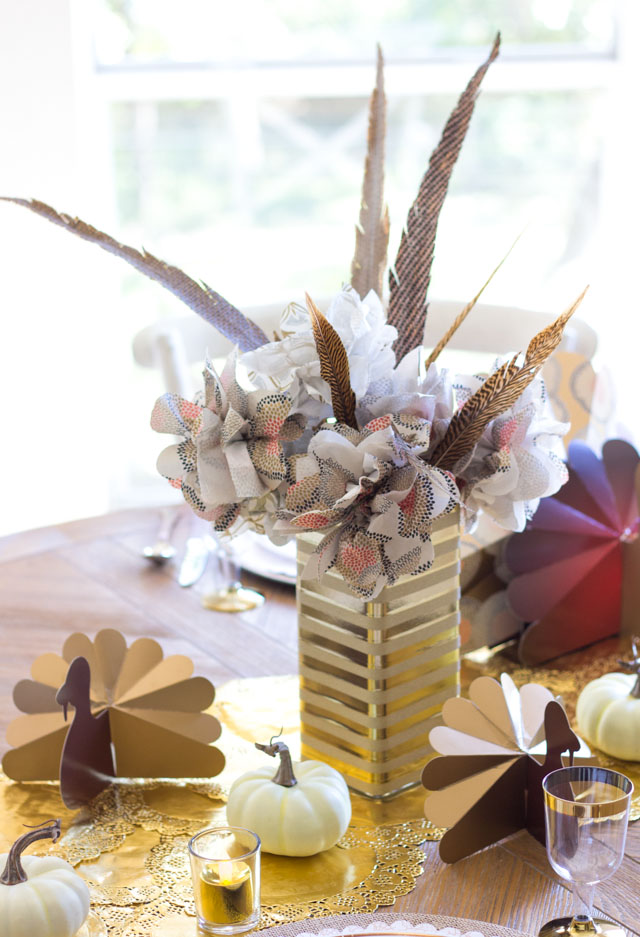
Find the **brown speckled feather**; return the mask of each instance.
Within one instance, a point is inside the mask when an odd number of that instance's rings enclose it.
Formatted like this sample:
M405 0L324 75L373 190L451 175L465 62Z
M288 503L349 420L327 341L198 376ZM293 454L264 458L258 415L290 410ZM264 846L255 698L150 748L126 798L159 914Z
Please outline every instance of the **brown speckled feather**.
M197 282L178 268L167 264L150 253L122 244L107 234L76 218L59 212L42 201L17 198L2 198L0 200L12 202L23 206L81 238L96 244L106 251L120 257L140 272L163 286L238 346L241 351L253 350L267 343L268 339L263 330L219 294L204 284Z
M334 415L339 422L357 429L355 414L356 399L350 383L350 373L347 353L337 332L307 294L306 299L319 358L322 378L329 384Z
M550 325L539 332L530 342L522 366L517 365L518 356L505 363L486 380L453 417L442 440L427 460L442 469L453 470L459 461L471 451L480 438L485 427L490 421L508 410L522 394L560 342L565 325L578 307L586 292L586 288L575 302Z
M362 298L372 289L381 297L383 286L383 276L386 265L389 234L389 221L388 210L384 205L384 171L386 120L386 101L383 82L383 60L381 50L378 46L376 85L370 98L367 152L365 162L359 222L356 228L356 246L351 268L351 285Z
M469 125L480 85L490 65L499 54L500 38L498 33L488 58L473 76L448 120L440 140L430 159L428 168L422 180L418 194L409 211L394 267L389 272L390 296L388 322L397 328L399 336L395 346L396 358L400 360L415 347L422 344L427 311L426 298L431 276L438 219L447 191L450 178Z

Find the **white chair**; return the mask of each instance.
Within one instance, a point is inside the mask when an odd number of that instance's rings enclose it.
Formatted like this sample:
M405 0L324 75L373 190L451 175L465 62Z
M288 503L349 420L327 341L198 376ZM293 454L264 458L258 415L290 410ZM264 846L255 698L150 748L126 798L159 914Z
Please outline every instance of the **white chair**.
M134 360L141 366L158 369L161 373L163 389L191 399L196 385L194 364L202 365L206 351L213 358L223 358L232 346L219 332L195 314L160 320L146 327L135 336L133 343ZM556 318L550 314L510 307L478 303L452 338L442 358L443 363L467 372L487 368L494 356L525 349L531 337ZM434 347L463 307L463 303L436 300L430 303L425 334L426 347ZM597 344L596 332L583 321L573 317L567 326L560 346L561 350L580 353L589 360L593 357ZM280 316L287 304L283 302L247 308L242 310L261 327L270 338L279 326ZM330 298L320 298L318 305L322 310L327 308Z

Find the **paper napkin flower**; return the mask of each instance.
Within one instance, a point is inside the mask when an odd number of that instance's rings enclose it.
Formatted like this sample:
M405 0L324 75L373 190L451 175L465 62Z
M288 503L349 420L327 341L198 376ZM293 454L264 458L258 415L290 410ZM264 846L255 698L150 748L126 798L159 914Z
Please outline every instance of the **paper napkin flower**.
M295 461L296 482L286 492L284 509L279 512L275 529L292 533L333 529L323 540L305 573L306 577L318 575L335 565L356 594L368 598L380 591L385 582L394 583L401 575L414 574L428 568L435 556L430 534L432 521L457 507L460 495L451 475L432 467L420 457L429 447L431 422L412 413L386 414L373 420L360 431L339 425L334 429L322 429L312 437L307 455Z
M589 748L572 732L564 711L548 689L538 684L528 684L518 690L510 677L503 673L500 683L489 676L477 678L470 685L468 698L451 698L444 703L442 711L444 725L431 729L429 741L440 756L429 762L423 772L423 783L431 792L425 800L425 815L435 826L450 828L441 841L440 856L444 861L454 862L524 827L544 842L544 817L541 782L546 773L562 766L562 754L566 752L582 760L590 758Z
M182 655L164 656L161 646L151 638L138 638L128 648L123 634L111 628L99 632L93 640L81 633L71 634L65 642L61 656L51 653L36 658L31 669L31 679L19 680L14 689L14 703L23 713L8 726L7 741L13 748L5 754L2 764L5 774L16 780L56 780L59 775L62 748L69 728L55 694L65 682L70 664L75 658L85 657L91 670L90 705L92 715L108 712L111 740L114 750L116 775L126 777L209 777L218 774L224 766L224 755L210 744L220 736L220 722L204 711L213 703L214 687L205 677L193 677L193 661Z
M465 485L466 522L470 525L480 511L486 512L503 528L515 531L523 529L527 521L535 514L541 499L555 493L568 479L562 437L570 426L555 420L542 379L538 375L508 410L488 424L465 466L457 473ZM459 379L455 390L465 400L481 386L480 378L462 385Z
M558 493L544 500L525 531L510 538L505 551L505 560L513 576L507 590L508 599L516 615L525 622L531 622L522 635L519 651L523 663L536 664L617 633L621 627L621 613L628 618L625 629L630 634L637 623L637 582L640 577L638 542L640 531L640 456L634 447L622 440L609 440L604 444L601 458L580 440L569 445L569 481Z
M331 392L328 384L321 376L314 335L308 310L296 304L292 304L284 310L280 326L282 338L243 355L243 364L249 370L256 386L263 388L287 390L294 401L295 409L316 417L331 416ZM362 397L376 376L389 373L395 365L395 356L392 346L397 337L397 330L386 323L386 315L379 297L372 289L362 299L351 286L346 286L331 302L325 314L327 320L337 332L348 356L351 385L356 397Z
M220 378L208 360L204 372L205 391L203 404L192 403L174 394L166 394L157 402L150 423L156 431L184 436L183 441L164 450L158 460L158 470L181 489L186 500L198 515L212 521L218 529L227 529L239 513L244 502L256 503L287 478L287 465L283 444L301 437L305 420L299 414L291 414L291 398L286 394L259 390L248 392L241 387L236 378L236 354L232 353Z

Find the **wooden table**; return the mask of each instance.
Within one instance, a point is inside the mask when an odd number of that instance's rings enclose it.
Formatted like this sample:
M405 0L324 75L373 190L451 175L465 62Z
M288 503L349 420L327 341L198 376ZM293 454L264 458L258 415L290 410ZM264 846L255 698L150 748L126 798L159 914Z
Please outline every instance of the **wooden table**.
M0 751L5 751L4 732L16 712L10 695L15 681L28 675L34 656L49 651L59 653L64 636L78 629L92 635L105 626L118 628L129 638L144 635L158 637L167 653L185 653L193 659L197 670L218 685L234 678L294 673L297 669L295 601L291 588L246 575L245 581L267 594L264 608L236 616L214 613L201 608L198 586L182 590L175 581L175 565L155 568L140 557L141 548L154 540L159 518L157 508L121 512L0 538L0 620L2 624L0 666ZM394 911L421 911L485 920L535 934L546 920L571 913L571 894L550 869L544 849L524 831L451 867L440 862L436 843L425 843L425 870L413 892L397 901ZM640 937L640 821L629 828L625 860L615 876L596 890L596 907L624 925L633 936ZM191 532L192 521L182 510L174 534L178 547Z

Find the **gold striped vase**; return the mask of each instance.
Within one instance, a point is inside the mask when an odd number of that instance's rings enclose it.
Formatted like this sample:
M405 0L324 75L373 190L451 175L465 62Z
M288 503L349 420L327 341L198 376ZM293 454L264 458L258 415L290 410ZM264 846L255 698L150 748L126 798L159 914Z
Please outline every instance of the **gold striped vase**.
M431 569L414 577L408 576L383 589L373 602L355 597L339 574L331 570L318 581L300 578L305 562L321 538L317 533L298 536L298 600L302 756L329 762L343 774L352 790L371 797L388 797L418 783L429 747L428 733L437 722L445 699L459 694L459 556L459 514L457 510L435 522L432 537L436 557Z

